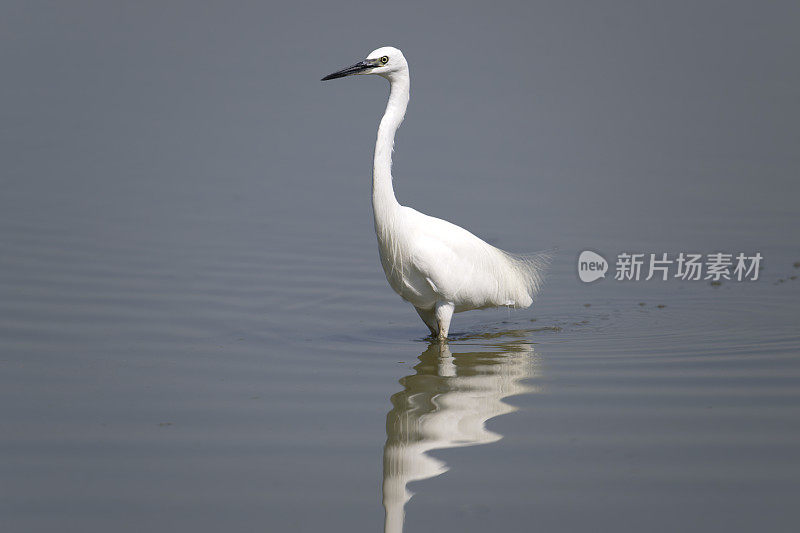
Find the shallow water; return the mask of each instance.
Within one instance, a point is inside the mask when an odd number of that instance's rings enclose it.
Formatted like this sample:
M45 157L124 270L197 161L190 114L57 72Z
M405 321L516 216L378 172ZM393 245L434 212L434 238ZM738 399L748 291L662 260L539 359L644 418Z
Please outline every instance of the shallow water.
M623 283L606 280L586 287L574 275L574 252L560 250L538 304L532 310L476 312L456 315L453 339L444 347L429 343L413 310L394 296L383 279L371 239L341 237L254 247L246 239L217 246L180 241L106 242L66 231L26 226L4 230L2 321L3 521L10 530L61 528L67 530L240 529L349 531L379 528L386 515L386 531L462 530L479 532L491 527L569 531L601 525L623 531L668 531L686 527L707 531L787 530L796 521L800 466L800 358L798 290L790 259L776 246L762 251L770 260L761 281L710 286L707 282Z
M796 531L800 518L800 268L797 162L796 24L778 12L762 13L769 23L751 25L750 12L704 8L653 13L663 35L625 5L594 15L516 6L507 15L491 6L433 7L426 17L396 13L412 64L413 99L396 148L397 195L401 202L458 223L511 252L558 248L542 293L532 309L456 314L447 346L431 343L414 310L390 291L380 268L369 206L369 157L386 90L379 80L346 80L322 87L317 78L353 60L347 53L385 38L370 27L351 28L373 4L309 18L305 5L277 14L271 7L201 10L114 8L111 2L88 9L20 7L0 18L5 78L0 94L3 109L0 211L0 526L3 531L407 531ZM587 248L614 258L618 252L762 252L765 266L757 282L617 282L610 278L587 286L576 278L576 257ZM429 57L461 57L449 43L475 42L472 65L488 65L511 50L527 49L528 70L506 77L442 68ZM460 15L453 39L428 22L451 19L453 10ZM567 32L578 19L596 31ZM714 39L705 29L719 25L730 30ZM603 20L622 25L606 32Z

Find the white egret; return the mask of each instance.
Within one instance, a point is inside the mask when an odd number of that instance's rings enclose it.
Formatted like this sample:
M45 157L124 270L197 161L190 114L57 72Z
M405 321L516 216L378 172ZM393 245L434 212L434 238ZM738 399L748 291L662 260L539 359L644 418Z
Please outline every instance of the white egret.
M385 112L379 126L374 154L372 197L375 229L378 239L380 259L389 284L402 298L412 304L434 337L446 340L453 312L502 306L529 308L541 284L543 270L548 258L545 254L518 255L509 253L492 246L461 227L441 219L426 215L398 203L392 185L391 162L395 133L404 118L410 95L410 79L407 61L400 50L392 47L382 47L373 51L362 61L324 77L322 81L353 75L374 74L384 77L390 84L390 93Z

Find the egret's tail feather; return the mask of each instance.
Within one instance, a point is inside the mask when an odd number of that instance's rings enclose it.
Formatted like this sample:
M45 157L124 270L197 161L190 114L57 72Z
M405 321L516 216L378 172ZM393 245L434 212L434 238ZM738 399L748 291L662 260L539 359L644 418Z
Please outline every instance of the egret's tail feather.
M522 279L527 289L527 299L519 298L518 303L524 304L520 307L528 307L542 286L544 281L545 274L551 262L556 250L552 249L528 254L514 254L505 252L517 272Z

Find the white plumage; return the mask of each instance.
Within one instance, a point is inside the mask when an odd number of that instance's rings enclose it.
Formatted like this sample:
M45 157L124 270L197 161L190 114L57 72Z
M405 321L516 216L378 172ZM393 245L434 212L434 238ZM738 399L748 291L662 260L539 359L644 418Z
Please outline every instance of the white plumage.
M381 262L389 284L402 298L413 305L433 335L442 339L447 337L453 312L502 306L521 308L529 307L541 284L543 271L547 261L547 254L514 255L492 246L461 227L401 205L396 200L392 186L391 161L395 133L404 118L410 94L410 81L408 65L401 51L392 47L382 47L370 53L365 60L322 79L326 80L357 74L377 74L390 81L390 94L386 109L379 126L374 156L373 181L373 212Z

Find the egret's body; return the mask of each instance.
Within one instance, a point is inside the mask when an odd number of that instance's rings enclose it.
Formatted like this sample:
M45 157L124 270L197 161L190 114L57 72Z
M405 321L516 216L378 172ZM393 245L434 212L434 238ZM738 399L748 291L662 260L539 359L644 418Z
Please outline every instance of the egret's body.
M490 245L466 230L447 221L426 215L398 203L392 186L391 161L395 133L404 118L410 94L410 80L407 62L399 49L385 46L374 51L363 61L322 79L326 80L356 74L379 74L390 81L389 100L378 130L374 156L372 200L375 226L382 265L390 286L405 300L413 305L433 335L443 339L447 337L453 312L500 306L529 307L540 285L544 255L519 256L510 254Z

